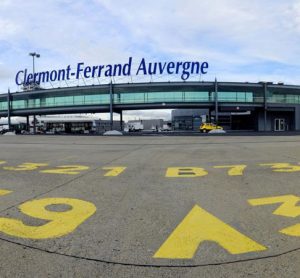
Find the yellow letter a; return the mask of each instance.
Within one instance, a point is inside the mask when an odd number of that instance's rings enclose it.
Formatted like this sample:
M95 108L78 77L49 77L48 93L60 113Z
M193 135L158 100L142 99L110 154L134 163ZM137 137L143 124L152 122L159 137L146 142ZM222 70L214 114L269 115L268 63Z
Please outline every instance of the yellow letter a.
M266 248L247 237L203 209L196 205L188 214L154 255L154 258L177 259L192 259L202 241L212 241L217 243L232 254L239 254L266 250Z

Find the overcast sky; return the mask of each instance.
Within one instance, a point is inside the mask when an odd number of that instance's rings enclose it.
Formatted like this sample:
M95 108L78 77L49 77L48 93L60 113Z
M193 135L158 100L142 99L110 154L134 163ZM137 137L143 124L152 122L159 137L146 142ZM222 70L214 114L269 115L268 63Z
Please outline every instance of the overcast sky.
M40 53L41 57L37 62L37 71L63 68L69 65L75 66L80 61L93 65L126 62L131 55L137 59L144 57L150 61L176 61L185 60L208 61L210 67L207 75L201 77L205 80L212 80L216 77L221 81L263 81L283 82L291 84L300 84L300 0L209 0L205 1L189 0L88 0L0 0L0 92L6 92L8 87L13 91L18 89L14 83L16 72L25 68L31 68L31 60L27 53L34 51Z

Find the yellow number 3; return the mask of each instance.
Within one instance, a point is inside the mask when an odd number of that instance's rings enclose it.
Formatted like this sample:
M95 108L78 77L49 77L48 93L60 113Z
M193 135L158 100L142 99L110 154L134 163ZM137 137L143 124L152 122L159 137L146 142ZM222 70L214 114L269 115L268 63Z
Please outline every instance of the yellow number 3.
M37 200L29 201L19 206L21 212L32 217L45 220L49 220L49 222L41 226L30 226L26 225L20 220L8 218L0 218L0 231L11 236L33 239L44 239L64 236L72 232L82 223L95 213L96 209L95 205L89 202L77 199L61 198L46 198ZM51 211L46 208L51 205L68 205L72 208L67 211L60 212L56 211Z
M273 214L282 216L295 218L296 217L300 216L300 206L297 205L300 200L300 197L293 195L282 195L284 196L269 197L265 198L251 199L247 201L253 206L267 205L271 205L279 203L283 203L273 212ZM279 231L280 232L287 235L300 237L300 224L295 224L295 225L285 228Z

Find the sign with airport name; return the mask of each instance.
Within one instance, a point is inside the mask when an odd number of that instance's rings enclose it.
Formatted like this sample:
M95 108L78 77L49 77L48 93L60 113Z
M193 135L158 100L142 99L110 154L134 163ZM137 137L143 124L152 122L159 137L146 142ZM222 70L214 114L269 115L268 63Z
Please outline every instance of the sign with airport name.
M23 85L47 83L47 82L66 81L71 79L92 78L130 76L136 75L137 76L142 75L146 76L167 75L179 75L182 80L184 81L189 79L191 75L207 74L209 66L208 62L187 61L173 62L175 61L167 62L147 62L145 58L140 59L137 69L133 70L133 58L129 56L128 62L123 64L112 64L91 66L81 62L77 64L75 68L73 68L69 65L63 69L38 72L32 73L27 69L21 70L16 74L15 81L17 85Z

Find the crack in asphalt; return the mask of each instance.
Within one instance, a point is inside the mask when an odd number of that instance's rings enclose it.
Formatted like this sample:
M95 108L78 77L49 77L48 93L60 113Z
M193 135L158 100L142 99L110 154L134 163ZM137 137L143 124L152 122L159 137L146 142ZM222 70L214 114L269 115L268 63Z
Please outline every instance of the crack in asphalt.
M290 250L276 254L260 257L245 259L236 260L221 262L210 263L185 265L169 265L149 264L127 263L123 262L113 261L101 259L79 256L66 254L54 251L52 251L29 245L2 238L0 236L0 240L9 243L17 245L26 248L50 254L57 255L69 258L102 263L114 265L127 266L137 267L152 268L194 268L198 267L217 266L227 265L247 262L254 261L258 261L267 259L276 258L282 256L299 251L300 251L300 247Z

